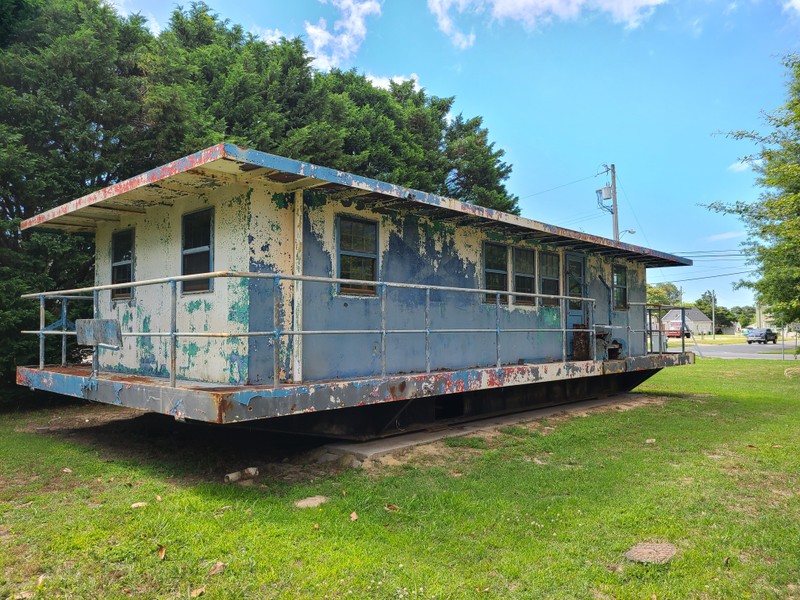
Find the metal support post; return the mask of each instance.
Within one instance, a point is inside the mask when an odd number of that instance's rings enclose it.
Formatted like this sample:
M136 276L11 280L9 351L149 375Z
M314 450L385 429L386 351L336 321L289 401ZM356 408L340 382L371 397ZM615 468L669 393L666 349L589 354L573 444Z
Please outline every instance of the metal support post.
M99 370L99 345L95 344L93 347L92 364L92 372L91 377L97 377ZM100 316L99 297L99 290L93 290L93 318L98 320Z
M281 292L280 277L277 276L273 278L273 325L274 329L273 338L273 387L276 388L280 385L280 338L281 334L280 319L280 310Z
M563 297L559 299L560 318L562 345L562 362L566 362L567 352L567 335L566 310L566 301Z
M500 293L497 293L495 298L496 314L496 365L498 369L501 365L501 344L500 313Z
M61 320L62 326L61 361L62 367L66 366L67 358L66 360L67 340L66 332L67 330L67 308L68 298L61 298Z
M431 355L430 348L431 322L430 324L430 288L426 288L425 305L425 354L426 372L430 374L431 370L430 355Z
M169 341L169 361L170 365L169 369L170 387L176 387L177 353L177 338L176 334L177 328L177 283L174 279L169 282L170 292L170 318Z
M385 283L380 285L381 327L381 376L385 378L387 367L386 346L387 302L387 287Z
M40 296L39 325L39 368L44 370L45 360L45 336L44 332L45 326L45 296Z

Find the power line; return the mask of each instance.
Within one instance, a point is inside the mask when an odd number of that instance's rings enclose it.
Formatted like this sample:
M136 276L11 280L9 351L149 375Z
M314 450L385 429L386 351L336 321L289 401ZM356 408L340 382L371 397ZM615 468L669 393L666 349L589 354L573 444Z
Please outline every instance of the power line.
M744 271L722 274L705 276L701 277L690 278L678 280L673 280L666 283L675 283L689 281L700 280L714 278L724 277L742 274L752 273L756 270L750 270Z
M572 181L558 186L534 193L524 196L520 197L520 200L543 194L563 188L589 179L597 177L605 173L606 172L601 172Z

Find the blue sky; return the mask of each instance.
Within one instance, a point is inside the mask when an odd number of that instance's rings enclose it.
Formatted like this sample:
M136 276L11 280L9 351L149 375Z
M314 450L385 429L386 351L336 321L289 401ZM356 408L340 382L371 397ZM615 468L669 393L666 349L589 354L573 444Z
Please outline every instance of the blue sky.
M735 129L765 130L762 111L775 109L784 102L786 79L781 57L799 48L800 0L330 0L274 0L225 2L206 0L219 15L268 40L280 35L303 37L319 69L354 68L384 84L390 78L413 78L431 95L456 97L454 112L482 116L492 139L515 167L507 187L519 196L523 216L611 238L611 216L597 208L595 190L606 183L606 176L594 176L604 163L615 163L618 175L620 230L636 230L622 236L625 241L673 253L736 250L745 238L743 225L734 218L713 214L701 205L716 201L754 200L759 195L751 169L739 159L757 150L750 143L728 139L724 133ZM692 268L649 270L649 282L676 281L691 302L707 289L715 289L720 305L752 304L751 292L731 288L742 275L697 279L748 270L742 258L699 259ZM152 0L118 0L114 3L122 13L142 12L155 32L166 24L174 5Z

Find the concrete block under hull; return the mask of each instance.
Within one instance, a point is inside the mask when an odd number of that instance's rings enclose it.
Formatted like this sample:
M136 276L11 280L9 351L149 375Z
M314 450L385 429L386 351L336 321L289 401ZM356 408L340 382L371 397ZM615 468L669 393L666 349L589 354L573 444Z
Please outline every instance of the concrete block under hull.
M34 389L170 415L176 418L224 424L286 417L342 409L348 409L427 398L440 398L458 394L563 381L599 382L603 379L632 373L651 374L664 367L691 364L695 361L692 352L643 356L615 361L575 361L507 366L499 368L481 368L370 378L281 385L276 388L269 386L218 386L201 382L180 381L176 387L170 387L167 379L102 371L94 377L87 366L47 366L43 369L24 367L17 368L17 384Z

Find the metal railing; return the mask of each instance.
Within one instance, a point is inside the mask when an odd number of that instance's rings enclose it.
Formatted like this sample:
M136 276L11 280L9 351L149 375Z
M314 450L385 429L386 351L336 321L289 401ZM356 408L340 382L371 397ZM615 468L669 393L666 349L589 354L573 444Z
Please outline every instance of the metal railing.
M100 292L114 290L159 285L169 285L170 309L168 331L133 331L121 332L121 337L168 337L169 385L175 388L177 376L177 338L242 338L263 337L272 338L273 387L281 384L281 339L305 336L371 334L380 336L381 377L385 377L387 370L387 336L392 335L416 334L425 336L425 366L427 374L431 372L431 337L435 335L495 333L495 366L501 368L502 335L513 333L547 333L560 335L562 361L568 360L568 334L583 333L589 334L590 360L596 360L594 312L595 300L591 298L445 286L373 281L272 273L219 271L201 274L169 277L56 291L27 294L22 298L40 299L40 329L21 332L39 336L39 369L45 367L45 340L47 336L62 336L62 366L66 366L66 338L77 335L73 325L67 318L67 302L93 300L93 318L100 319ZM178 282L219 278L263 279L272 281L273 311L273 330L232 332L178 331L177 323ZM296 327L296 322L288 329L282 328L281 309L283 301L282 282L308 282L335 285L344 284L374 287L380 303L380 329L305 330ZM442 292L490 296L494 298L495 327L471 328L432 328L431 307L431 292ZM388 299L386 292L390 289L421 290L425 292L424 313L424 328L387 328ZM530 308L553 307L559 310L560 327L505 328L501 326L501 308L515 306ZM568 303L580 303L586 326L567 328ZM61 301L61 320L47 326L45 304L47 300ZM92 359L92 377L100 371L99 350L107 345L95 343ZM525 304L509 304L507 298L528 299Z

